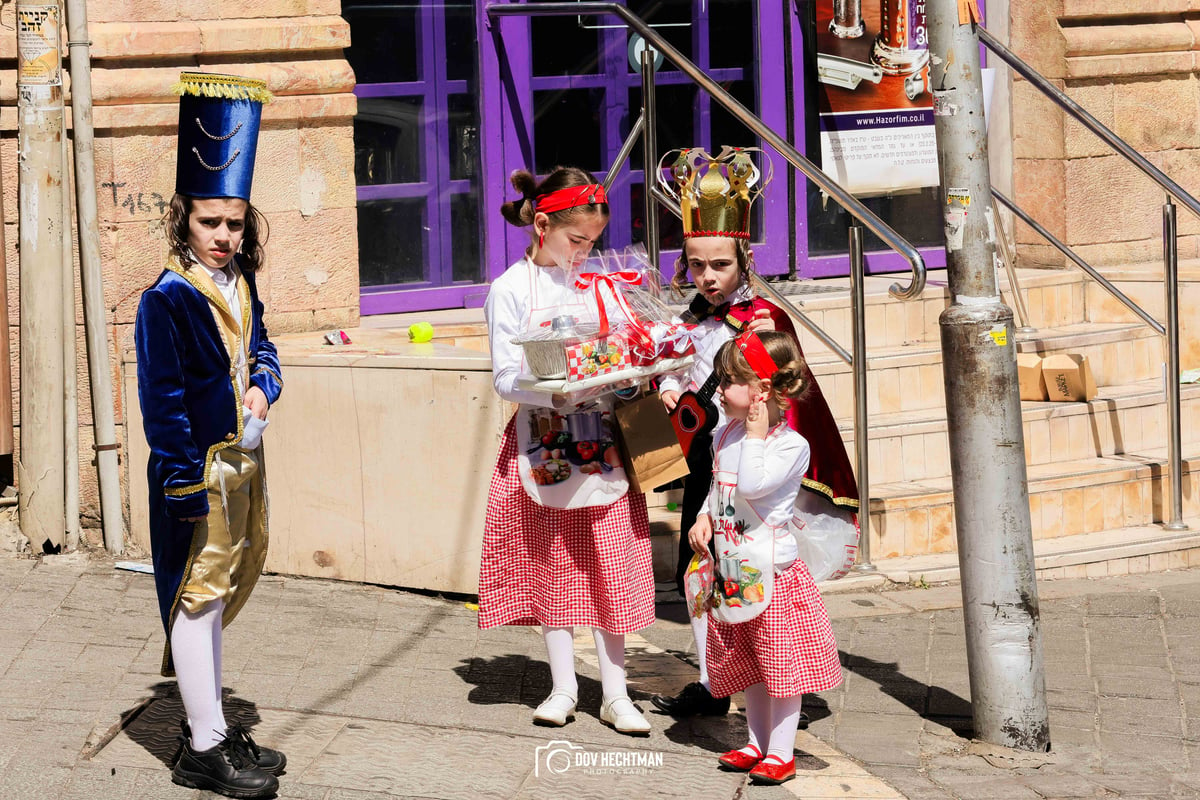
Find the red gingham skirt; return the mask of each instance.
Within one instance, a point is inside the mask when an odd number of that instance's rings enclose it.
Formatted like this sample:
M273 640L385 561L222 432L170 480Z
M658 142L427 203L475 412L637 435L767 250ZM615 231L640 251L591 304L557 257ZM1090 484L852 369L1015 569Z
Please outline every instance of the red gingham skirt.
M842 683L842 673L837 649L827 612L805 564L798 559L790 568L775 577L772 597L766 609L755 618L740 624L723 623L709 616L706 654L712 694L719 697L731 695L757 683L765 683L769 696L788 697L830 689Z
M526 494L519 477L514 416L505 431L489 491L479 584L479 628L507 625L587 626L622 635L651 626L655 618L651 548L645 497L631 491L610 505L577 509L555 509L538 505Z

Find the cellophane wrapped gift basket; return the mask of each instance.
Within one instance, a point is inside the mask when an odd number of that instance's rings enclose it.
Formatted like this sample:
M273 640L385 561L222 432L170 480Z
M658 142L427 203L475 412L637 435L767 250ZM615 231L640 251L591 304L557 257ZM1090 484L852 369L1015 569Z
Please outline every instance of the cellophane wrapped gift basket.
M540 379L565 379L567 384L604 377L616 382L625 377L644 377L650 368L664 360L684 358L693 352L686 326L673 323L671 311L661 297L660 277L641 247L615 251L607 251L587 260L574 274L573 282L589 298L586 319L565 316L554 319L551 326L528 330L512 341L523 347L530 371Z

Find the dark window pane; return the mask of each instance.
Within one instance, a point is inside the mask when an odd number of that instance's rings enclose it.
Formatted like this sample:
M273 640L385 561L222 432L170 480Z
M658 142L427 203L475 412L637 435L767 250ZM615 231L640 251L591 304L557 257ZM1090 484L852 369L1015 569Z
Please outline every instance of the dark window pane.
M480 254L480 220L477 188L468 193L453 195L450 200L452 243L452 280L457 281L482 282L482 266Z
M693 61L693 37L692 14L693 0L630 0L626 4L629 9L648 23L655 26L655 32L665 39L686 57ZM746 27L744 38L749 38L753 33ZM629 63L626 57L628 71L636 72ZM623 34L626 41L633 34ZM663 69L674 68L664 64Z
M446 143L448 147L451 179L474 179L479 175L480 167L479 117L475 96L468 94L449 95L447 99L449 141Z
M656 204L658 215L660 250L676 250L682 247L683 234L682 223L680 219L660 204ZM630 191L632 227L631 236L631 244L645 244L644 206L643 183L631 184Z
M420 20L417 14L418 4L407 6L382 0L353 0L342 3L342 15L350 24L352 46L345 49L347 59L354 70L358 83L404 82L420 80L419 43Z
M577 166L596 173L603 171L600 132L601 126L600 111L603 107L604 91L600 89L579 89L571 90L534 92L535 118L534 129L536 170L541 176L557 166Z
M367 185L416 182L422 181L422 98L360 98L354 125L356 185Z
M702 145L704 143L696 141L694 120L695 116L695 106L698 90L693 83L684 84L658 85L656 89L657 141L659 152L654 159L655 163L669 150ZM629 128L635 121L641 110L642 97L640 85L628 92L628 123L621 132L627 136ZM631 169L638 170L643 168L642 147L638 144L631 153L629 163Z
M749 129L714 101L711 106L710 139L714 155L723 145L740 146L757 146L757 138ZM755 88L752 82L747 80L726 82L723 87L740 102L754 113L758 113Z
M939 187L928 187L918 192L887 197L860 198L862 202L911 243L918 246L941 246L944 241L943 219L939 209ZM823 202L819 191L809 184L808 194L809 244L810 253L814 255L827 255L847 252L850 215L836 203L831 201ZM874 234L864 231L864 249L869 252L889 249Z
M476 74L477 44L475 10L471 3L449 4L445 7L446 65L448 80L474 80Z
M594 74L600 71L598 63L599 41L598 30L580 26L576 16L560 17L535 17L531 18L532 70L534 75L545 76ZM595 26L604 22L606 18L582 17L585 26Z
M754 13L750 0L709 0L709 68L752 68L754 64Z
M425 199L358 201L359 256L360 286L375 286L426 281L424 266L426 260L424 235L426 212Z

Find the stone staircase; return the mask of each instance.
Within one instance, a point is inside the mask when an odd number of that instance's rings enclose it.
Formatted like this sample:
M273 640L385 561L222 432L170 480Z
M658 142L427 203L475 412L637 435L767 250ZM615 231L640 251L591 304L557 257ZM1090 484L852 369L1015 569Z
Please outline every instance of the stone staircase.
M1168 509L1169 485L1166 462L1167 415L1162 387L1164 340L1078 271L1025 269L1018 273L1034 333L1016 335L1019 352L1078 353L1088 356L1100 392L1088 403L1023 402L1023 411L1031 516L1039 574L1043 577L1078 577L1180 567L1200 562L1200 520L1190 520L1191 531L1168 531L1159 525ZM886 275L866 280L869 420L869 463L871 474L871 558L883 576L902 581L952 580L957 577L956 545L938 318L950 301L943 271L933 271L921 298L908 304L891 299L885 291L894 280ZM853 376L850 368L801 329L803 348L835 415L853 463ZM818 292L806 293L804 284L777 286L786 292L798 288L803 310L845 347L851 342L848 280L829 279ZM1192 470L1200 461L1200 386L1183 386L1184 518L1200 515L1200 505ZM648 495L656 541L656 574L663 580L671 574L678 532L678 491ZM1106 270L1115 283L1151 313L1163 320L1161 271L1150 266ZM1181 332L1182 368L1200 367L1200 345L1187 318ZM1180 314L1188 316L1192 291L1200 291L1200 267L1184 268ZM864 579L846 578L839 585L852 586ZM1009 304L1007 281L1000 286Z

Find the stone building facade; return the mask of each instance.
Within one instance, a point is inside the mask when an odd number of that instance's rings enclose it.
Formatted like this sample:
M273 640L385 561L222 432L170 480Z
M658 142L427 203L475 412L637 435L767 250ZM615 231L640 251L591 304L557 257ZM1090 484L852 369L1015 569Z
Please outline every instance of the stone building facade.
M183 69L228 72L264 79L278 99L265 109L253 200L271 222L268 262L260 287L271 332L314 331L357 326L361 299L354 132L356 76L344 51L352 42L342 0L257 0L247 3L189 0L92 0L88 3L93 74L101 248L119 437L123 439L124 406L137 399L120 395L119 352L128 347L139 294L159 273L167 250L158 221L173 188L176 99L167 89ZM1200 40L1200 0L984 0L989 30L1190 191L1200 192L1200 86L1196 74ZM1020 79L1000 78L991 128L993 180L1052 231L1097 266L1146 268L1146 276L1161 275L1161 192ZM0 109L0 175L2 179L14 408L17 403L18 295L14 6L10 1L0 7ZM499 109L502 93L477 91L489 71L499 73L493 36L477 1L474 34L465 34L479 77L461 81L477 99L470 125L482 147L483 173L505 146L487 128L509 112ZM97 503L81 311L77 323L83 513L94 520ZM1021 265L1061 266L1062 256L1020 224L1013 231ZM506 238L493 253L481 236L482 276L498 274L518 250ZM1200 259L1200 222L1180 212L1180 259ZM478 179L483 228L496 227L494 203L509 190ZM787 10L824 0L755 0L747 3L784 25ZM535 62L527 89L539 79Z
M264 79L277 99L264 109L252 201L271 223L266 268L258 283L271 333L351 327L358 321L358 261L353 161L354 75L342 53L350 38L337 0L256 0L247 4L201 0L89 0L88 9L91 47L98 205L104 288L119 440L124 441L124 406L137 398L122 396L118 353L130 345L139 295L161 272L167 252L159 220L174 188L177 98L168 91L182 70L225 72ZM0 5L0 136L14 411L18 414L19 307L17 241L15 3ZM77 313L80 432L81 508L85 525L95 524L98 502L95 471L91 464L91 423L82 312ZM122 472L143 468L123 463Z

